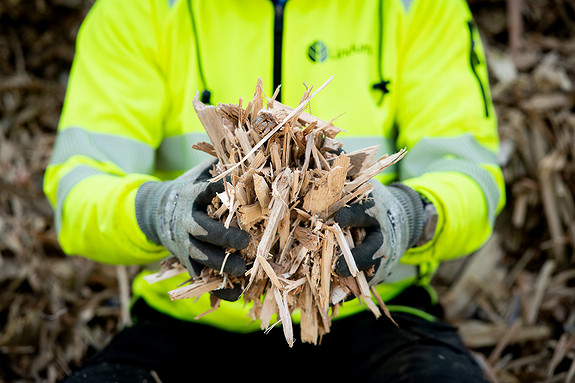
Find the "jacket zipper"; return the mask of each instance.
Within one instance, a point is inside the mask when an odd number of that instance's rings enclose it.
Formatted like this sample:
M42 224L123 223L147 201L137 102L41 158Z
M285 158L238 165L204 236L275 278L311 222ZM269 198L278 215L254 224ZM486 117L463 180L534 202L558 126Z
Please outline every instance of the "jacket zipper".
M274 4L274 10L275 14L274 21L274 38L273 61L273 81L274 87L272 93L282 82L282 67L283 33L284 11L286 0L272 0ZM282 102L281 91L281 87L279 92L276 100Z

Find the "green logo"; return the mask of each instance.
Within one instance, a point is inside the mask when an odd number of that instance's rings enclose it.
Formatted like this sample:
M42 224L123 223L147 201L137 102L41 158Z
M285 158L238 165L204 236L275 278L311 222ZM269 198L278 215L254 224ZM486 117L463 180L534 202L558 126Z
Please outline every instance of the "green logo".
M319 40L316 40L308 46L307 54L310 60L315 63L320 63L328 60L334 60L334 61L348 58L355 55L370 55L374 52L372 46L368 44L353 43L348 46L340 47L328 47L325 43Z
M328 57L328 49L326 45L321 41L314 41L308 48L308 56L312 62L324 62Z

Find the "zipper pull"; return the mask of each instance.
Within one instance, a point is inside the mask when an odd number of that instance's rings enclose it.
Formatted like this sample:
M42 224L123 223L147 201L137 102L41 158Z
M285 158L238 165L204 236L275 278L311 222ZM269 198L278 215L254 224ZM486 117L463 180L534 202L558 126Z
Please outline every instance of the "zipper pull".
M211 104L211 92L207 89L203 91L201 95L201 102L205 104Z

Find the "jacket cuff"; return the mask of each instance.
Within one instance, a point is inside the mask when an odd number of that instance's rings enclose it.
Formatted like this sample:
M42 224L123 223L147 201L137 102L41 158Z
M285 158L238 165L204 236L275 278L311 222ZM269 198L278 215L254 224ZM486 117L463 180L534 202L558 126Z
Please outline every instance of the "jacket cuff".
M390 192L398 201L406 213L410 235L408 244L408 248L414 247L417 243L423 231L425 221L424 220L424 202L420 196L415 190L404 184L400 183L392 183L389 187Z
M135 206L136 220L140 228L149 240L161 246L161 241L158 232L158 217L160 213L162 198L172 182L164 182L150 181L142 184L138 189L135 200Z

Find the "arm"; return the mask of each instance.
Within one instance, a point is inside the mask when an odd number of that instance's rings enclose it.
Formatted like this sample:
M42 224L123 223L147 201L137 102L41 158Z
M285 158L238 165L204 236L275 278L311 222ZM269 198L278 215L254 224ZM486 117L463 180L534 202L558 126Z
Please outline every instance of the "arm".
M401 181L417 191L433 203L438 212L438 224L432 240L407 252L401 261L408 263L434 262L468 254L479 248L490 236L496 215L505 203L503 175L496 161L498 146L497 122L489 91L485 58L480 40L465 2L457 0L440 2L419 0L413 3L406 16L407 22L404 31L402 56L400 64L398 126L398 147L408 146L409 153L399 164Z
M166 250L147 239L137 225L134 204L137 189L142 183L157 179L151 175L154 169L155 150L162 140L162 117L166 108L165 90L157 58L161 57L161 48L154 33L156 29L153 16L154 10L149 2L141 1L128 2L108 0L101 0L95 4L83 24L78 36L77 51L72 70L53 155L45 175L44 190L55 210L56 224L60 243L66 253L83 255L105 263L141 264L157 260L167 255Z
M400 258L403 263L419 265L421 276L429 275L440 261L468 254L479 248L491 233L495 217L504 204L504 184L501 171L496 162L498 143L496 119L489 95L485 61L481 45L465 2L457 0L441 2L420 0L413 2L406 12L396 88L399 95L396 119L398 127L397 147L408 147L409 152L399 164L400 182L387 186L375 182L371 199L338 211L334 218L343 226L358 226L367 228L367 235L362 244L352 250L358 266L361 270L376 264L375 273L370 283L375 284L385 280ZM336 266L336 272L344 277L350 274L347 266L341 260ZM438 224L423 227L427 220ZM437 216L429 217L429 212L435 212Z

